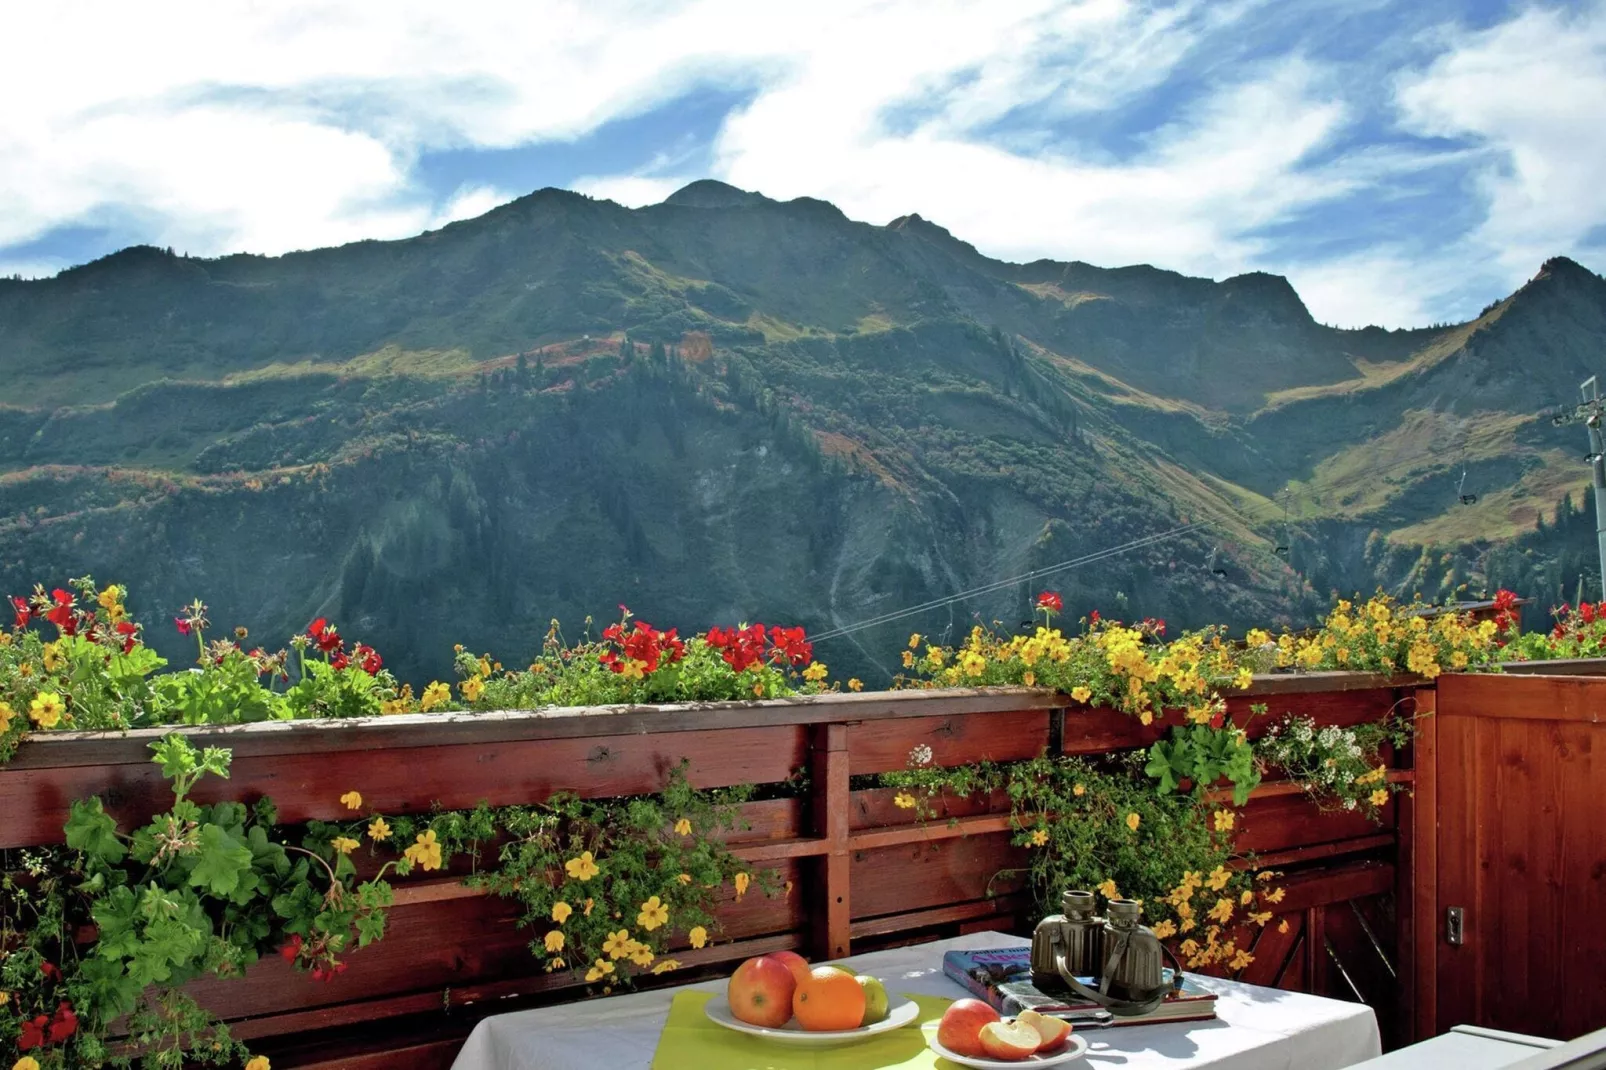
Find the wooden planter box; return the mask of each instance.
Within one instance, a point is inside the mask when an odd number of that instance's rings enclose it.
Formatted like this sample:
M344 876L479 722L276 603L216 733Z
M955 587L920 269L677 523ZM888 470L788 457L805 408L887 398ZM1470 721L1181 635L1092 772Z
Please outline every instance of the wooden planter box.
M348 817L338 796L360 789L367 809L395 813L533 802L561 789L594 798L656 792L683 758L697 788L777 783L806 768L808 797L748 803L743 814L752 827L729 840L738 853L795 885L786 897L748 896L721 904L716 944L675 955L689 967L717 968L754 954L788 947L830 958L877 946L987 928L1027 931L1034 921L1018 873L1024 856L1009 844L1008 800L965 800L928 823L892 805L889 790L850 790L850 777L906 768L911 748L925 743L939 766L1031 758L1041 753L1096 754L1145 747L1168 731L1113 711L1067 707L1064 697L1020 688L847 694L749 703L401 716L358 721L277 723L183 729L197 744L231 747L234 757L230 780L204 779L192 795L200 801L270 795L285 823ZM396 1066L445 1064L477 1017L577 994L570 974L544 975L526 949L531 935L516 928L518 904L479 895L451 875L398 881L385 940L351 956L351 969L333 983L317 983L272 956L239 980L196 985L197 997L274 1057L274 1065ZM1388 1029L1395 1002L1396 884L1397 815L1391 802L1381 827L1355 814L1319 811L1288 783L1268 783L1259 788L1238 821L1238 847L1285 871L1287 933L1265 926L1244 979L1374 1001ZM125 829L166 805L169 797L147 748L166 729L114 734L52 733L30 739L0 775L0 849L59 843L71 800L99 794ZM1362 673L1263 677L1227 702L1241 716L1256 702L1270 707L1249 729L1255 736L1288 711L1340 726L1380 719L1415 686Z

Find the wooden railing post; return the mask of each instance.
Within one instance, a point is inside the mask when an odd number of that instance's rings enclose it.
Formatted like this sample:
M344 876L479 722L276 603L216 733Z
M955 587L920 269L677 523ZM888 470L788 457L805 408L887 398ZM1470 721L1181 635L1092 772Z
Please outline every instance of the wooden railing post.
M826 841L826 852L816 858L813 903L817 908L811 918L811 942L815 959L841 958L851 954L851 910L849 836L849 760L846 723L817 725L811 732L810 769L814 833Z
M1411 989L1407 1003L1413 1018L1407 1025L1412 1040L1424 1040L1437 1035L1437 952L1439 925L1439 908L1437 894L1438 815L1436 690L1422 688L1415 691L1417 717L1413 753L1415 779L1409 810L1409 857L1401 868L1408 873L1410 900L1408 910L1410 925L1401 937L1409 942L1405 985Z

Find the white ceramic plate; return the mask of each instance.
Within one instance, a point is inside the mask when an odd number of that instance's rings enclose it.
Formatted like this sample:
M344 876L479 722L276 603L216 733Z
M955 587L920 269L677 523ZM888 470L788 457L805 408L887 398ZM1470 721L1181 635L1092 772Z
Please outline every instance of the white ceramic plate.
M725 995L716 995L705 1004L705 1013L710 1020L726 1028L784 1045L825 1048L850 1045L907 1025L919 1016L919 1007L914 1001L898 996L889 996L889 1011L886 1019L873 1025L849 1031L811 1032L803 1030L793 1021L782 1027L771 1028L754 1025L735 1019Z
M936 1040L936 1024L934 1023L923 1030L928 1047L942 1058L957 1065L978 1070L1015 1070L1019 1068L1040 1068L1064 1065L1081 1058L1089 1048L1089 1042L1084 1035L1077 1033L1072 1034L1065 1048L1052 1054L1034 1055L1023 1060L1003 1061L980 1057L963 1056L949 1051Z

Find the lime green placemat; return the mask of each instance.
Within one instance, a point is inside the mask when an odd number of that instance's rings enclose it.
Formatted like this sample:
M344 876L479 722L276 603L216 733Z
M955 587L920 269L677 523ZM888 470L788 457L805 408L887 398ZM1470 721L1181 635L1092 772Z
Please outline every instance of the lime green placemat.
M906 996L919 1004L920 1016L909 1025L850 1046L824 1049L792 1048L725 1029L707 1018L703 1010L712 993L688 991L676 995L650 1067L654 1070L934 1070L938 1058L926 1045L919 1023L940 1018L952 1001L940 997Z

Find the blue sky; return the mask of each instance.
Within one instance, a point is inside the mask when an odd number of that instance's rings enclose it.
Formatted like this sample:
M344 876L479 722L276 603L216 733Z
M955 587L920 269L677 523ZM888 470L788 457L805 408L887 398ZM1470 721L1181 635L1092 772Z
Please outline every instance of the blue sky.
M1177 3L897 0L866 2L412 3L378 5L192 3L165 7L161 19L126 5L7 12L8 38L36 43L0 72L0 274L43 275L140 241L201 255L268 252L414 234L552 184L639 206L701 176L782 197L818 196L873 224L918 211L994 257L1154 265L1217 278L1255 269L1288 275L1322 322L1400 326L1469 318L1560 253L1606 271L1606 0L1546 4L1467 0L1186 0Z

